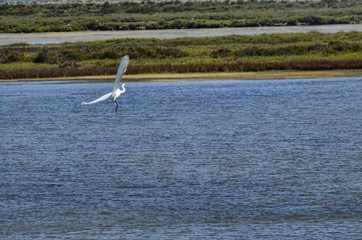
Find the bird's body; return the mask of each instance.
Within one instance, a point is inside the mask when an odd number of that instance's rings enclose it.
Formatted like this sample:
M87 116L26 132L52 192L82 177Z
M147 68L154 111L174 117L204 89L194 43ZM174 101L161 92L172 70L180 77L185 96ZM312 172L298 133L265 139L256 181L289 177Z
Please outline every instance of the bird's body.
M116 105L115 112L117 112L118 106L118 102L116 101L119 96L120 98L120 95L126 91L125 89L125 85L123 82L122 86L122 90L121 90L118 88L113 92L111 96L114 103L115 101Z
M116 101L117 98L121 96L120 95L126 91L125 89L125 85L123 82L122 86L122 90L121 91L118 87L114 92L113 91L111 96L113 101Z
M129 58L128 55L127 55L122 58L122 59L118 69L116 78L114 84L113 91L104 95L97 99L93 101L89 102L83 102L82 105L86 105L93 104L98 102L103 101L111 97L114 103L115 102L116 103L116 107L115 111L117 112L118 107L117 98L119 98L123 92L124 93L126 91L124 82L122 85L122 90L119 89L119 85L122 77L126 70L129 62Z

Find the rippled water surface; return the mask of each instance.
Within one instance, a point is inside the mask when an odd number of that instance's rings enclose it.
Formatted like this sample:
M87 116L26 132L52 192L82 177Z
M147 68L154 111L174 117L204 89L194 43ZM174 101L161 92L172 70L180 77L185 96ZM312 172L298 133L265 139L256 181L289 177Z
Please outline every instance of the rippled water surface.
M95 105L81 106L80 102L94 99L112 90L112 83L89 84L19 83L1 83L0 91L0 239L64 239L267 239L306 238L359 239L362 234L362 78L321 80L229 81L162 83L126 83L127 92L122 95L119 112L115 114L113 102L107 101Z

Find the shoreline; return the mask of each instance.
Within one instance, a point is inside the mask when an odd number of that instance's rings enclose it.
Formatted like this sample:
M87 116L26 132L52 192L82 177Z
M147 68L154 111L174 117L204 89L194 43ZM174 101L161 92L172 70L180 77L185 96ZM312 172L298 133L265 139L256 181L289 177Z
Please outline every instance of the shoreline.
M169 82L186 81L219 80L272 80L295 79L325 79L330 78L353 77L362 77L362 69L356 69L354 70L332 70L310 71L271 71L249 72L220 72L198 73L172 73L150 74L142 74L124 75L123 81L127 82ZM0 79L0 82L38 82L51 81L64 82L62 81L73 82L86 81L92 83L114 81L115 75L107 75L105 76L90 76L72 77L50 78L15 79Z

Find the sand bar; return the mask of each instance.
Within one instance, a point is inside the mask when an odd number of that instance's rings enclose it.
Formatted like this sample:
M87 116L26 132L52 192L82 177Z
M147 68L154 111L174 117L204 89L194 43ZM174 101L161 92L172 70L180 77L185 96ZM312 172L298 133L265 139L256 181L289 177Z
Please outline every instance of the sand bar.
M175 73L153 74L144 74L124 75L123 81L128 82L162 82L185 81L223 80L271 80L276 79L280 80L285 79L321 79L332 78L355 77L362 77L362 69L357 69L355 70L336 70L314 71L272 71L250 72L245 72L207 73ZM0 79L0 82L35 82L39 81L70 82L85 82L83 81L92 82L113 82L115 77L114 75L108 75L106 76L87 76L73 77L51 78L47 78L41 79L37 78L29 79Z

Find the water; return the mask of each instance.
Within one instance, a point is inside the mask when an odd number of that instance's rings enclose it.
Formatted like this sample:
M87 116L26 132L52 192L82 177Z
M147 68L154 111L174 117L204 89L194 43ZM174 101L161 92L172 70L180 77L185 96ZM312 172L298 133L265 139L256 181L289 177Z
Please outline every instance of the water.
M82 107L81 102L95 99L111 90L112 83L89 84L19 83L1 83L0 91L0 239L261 239L320 238L339 239L360 239L362 218L362 78L323 80L227 81L163 83L126 83L127 91L121 98L120 111L115 114L113 103L107 102Z
M39 44L45 44L69 42L83 42L118 39L127 39L131 38L138 39L143 39L147 38L154 39L172 39L184 37L217 37L235 35L248 36L252 35L269 34L303 33L315 32L326 33L351 32L362 32L362 24L337 24L332 25L322 25L300 26L258 27L230 28L217 28L195 29L176 29L154 30L139 30L103 31L91 31L69 32L57 32L35 33L0 33L0 46L4 45L20 43Z

